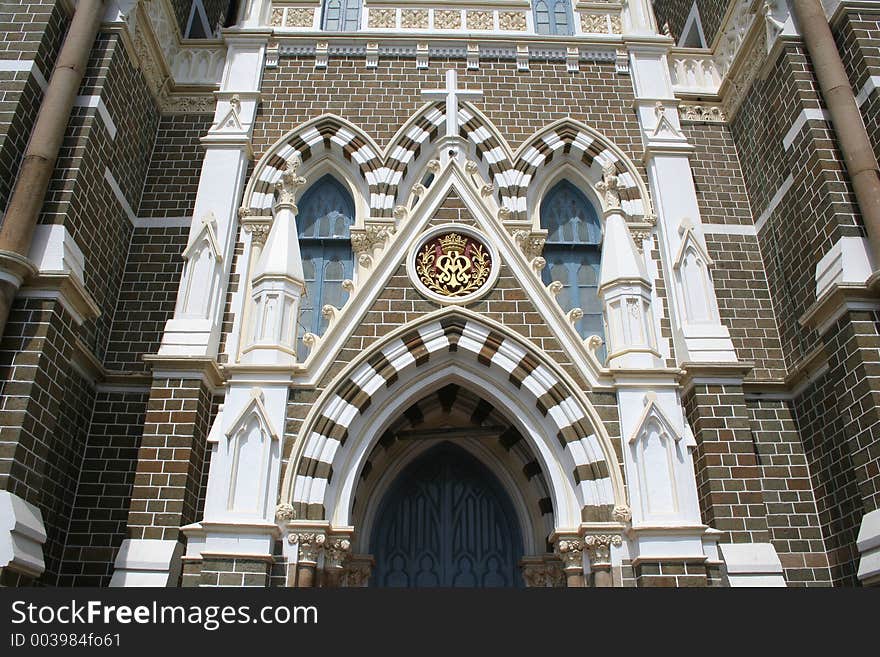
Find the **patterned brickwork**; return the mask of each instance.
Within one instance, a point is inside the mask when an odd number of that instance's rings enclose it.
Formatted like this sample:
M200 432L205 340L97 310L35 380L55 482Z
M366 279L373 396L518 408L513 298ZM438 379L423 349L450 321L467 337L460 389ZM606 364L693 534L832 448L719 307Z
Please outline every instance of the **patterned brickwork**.
M181 254L185 247L189 228L178 227L168 228L153 227L149 228L138 228L133 231L118 299L115 310L104 364L108 369L132 372L146 372L148 368L141 358L143 354L153 354L157 352L166 321L173 315L183 263Z
M768 287L758 242L754 236L710 234L705 236L708 250L715 263L712 275L722 322L728 327L738 358L755 364L755 368L749 373L747 380L783 379L786 373L773 304Z
M212 120L210 115L191 114L163 115L159 122L140 201L139 217L186 217L192 214L205 150L198 140L208 132Z
M855 541L863 514L877 508L880 458L880 421L880 391L877 384L880 332L877 313L852 312L843 317L823 336L829 358L829 368L826 375L815 382L797 399L795 407L813 482L819 516L825 536L832 576L835 583L854 584L858 558Z
M738 155L729 127L725 124L715 123L684 123L681 128L689 142L695 149L691 162L698 203L703 222L709 224L725 224L752 225L754 221Z
M262 560L237 558L238 559L205 558L201 564L199 586L210 587L222 586L243 587L267 587L269 583L269 572L272 564Z
M71 368L60 404L59 417L55 430L55 443L46 456L47 466L43 489L43 498L54 502L45 506L43 517L46 525L55 529L44 547L44 558L47 567L40 580L49 585L55 585L60 578L66 551L65 547L69 539L69 527L76 511L74 502L84 462L92 410L95 396L92 384L75 370Z
M706 565L701 562L648 562L642 561L634 567L635 580L638 587L705 587L709 585Z
M501 130L514 150L534 132L555 120L570 117L584 122L605 135L636 161L642 151L637 119L631 109L633 98L632 82L628 77L616 75L613 63L583 62L577 74L568 73L564 62L531 61L529 71L517 71L515 62L481 59L480 70L467 70L463 61L432 58L429 69L417 70L412 59L381 58L377 69L366 69L363 58L354 59L331 57L326 69L314 69L314 58L282 57L278 68L264 71L263 98L254 128L254 149L257 157L298 124L325 113L336 114L353 122L384 147L396 132L425 102L421 97L421 90L443 88L445 71L452 67L458 71L460 86L483 89L483 98L474 104Z
M180 526L196 521L199 494L205 460L206 440L210 422L211 394L199 380L164 379L154 381L147 406L143 439L139 448L128 523L129 538L170 540L178 538Z
M116 139L112 137L94 107L75 107L73 112L41 219L45 223L63 223L83 252L85 259L85 285L103 312L99 318L84 325L84 340L99 358L103 358L123 274L132 226L104 177L108 168L132 208L137 206L155 133L156 110L140 72L133 67L124 48L115 35L99 35L80 91L81 95L100 95L117 129Z
M803 111L822 108L811 68L801 45L794 43L785 46L767 78L755 81L732 126L752 207L757 218L765 214L772 199L791 176L791 187L758 233L769 286L774 303L786 365L790 368L816 346L819 337L797 321L815 300L815 265L842 236L861 235L861 229L842 161L829 126L824 120L811 120L794 136L787 150L782 141Z
M855 94L860 95L871 78L880 76L880 10L860 9L850 9L842 12L837 22L832 26L839 50ZM873 89L861 106L862 116L874 148L876 156L880 160L880 90Z
M698 493L704 522L714 528L726 533L721 542L747 543L769 542L761 477L750 427L749 416L741 386L693 384L683 399L687 418L696 436L697 448L694 454Z
M750 399L747 403L762 479L763 495L767 510L767 522L771 538L783 565L785 577L789 586L827 586L831 584L831 577L806 456L790 405L783 401Z
M76 493L73 516L69 529L65 551L63 568L58 585L85 586L106 586L112 574L116 552L126 535L126 527L148 397L148 393L135 391L129 392L100 392L95 396L94 411L91 417L88 439Z
M74 347L75 326L71 317L55 300L18 298L13 305L0 348L0 475L0 489L8 490L41 510L48 538L44 548L46 568L41 580L52 585L57 576L71 514L71 506L81 465L87 426L77 426L89 412L89 392L80 377L72 374L70 362Z

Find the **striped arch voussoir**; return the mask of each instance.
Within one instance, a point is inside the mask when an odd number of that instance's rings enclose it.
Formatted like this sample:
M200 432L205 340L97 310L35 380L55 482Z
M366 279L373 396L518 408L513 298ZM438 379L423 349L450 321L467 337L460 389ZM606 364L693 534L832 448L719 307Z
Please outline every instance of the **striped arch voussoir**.
M583 521L610 521L614 502L613 484L600 440L586 409L565 381L550 367L545 365L516 340L471 318L456 316L447 316L409 331L389 341L325 393L321 405L305 430L305 443L295 470L291 500L299 518L325 519L325 496L333 470L335 457L343 448L357 419L370 407L378 393L393 386L405 370L421 367L444 354L452 352L469 356L481 365L505 374L524 400L533 404L538 413L554 426L560 448L571 468L570 473L583 501L582 516Z

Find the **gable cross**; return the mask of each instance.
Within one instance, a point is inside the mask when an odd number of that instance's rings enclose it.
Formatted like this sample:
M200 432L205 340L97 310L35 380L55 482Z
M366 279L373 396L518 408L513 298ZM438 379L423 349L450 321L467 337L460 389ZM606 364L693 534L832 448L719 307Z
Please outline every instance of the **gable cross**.
M482 98L482 90L472 90L459 88L457 84L457 71L452 69L446 72L446 85L444 89L421 90L423 98L431 100L444 99L446 116L446 137L459 135L458 106L460 101Z

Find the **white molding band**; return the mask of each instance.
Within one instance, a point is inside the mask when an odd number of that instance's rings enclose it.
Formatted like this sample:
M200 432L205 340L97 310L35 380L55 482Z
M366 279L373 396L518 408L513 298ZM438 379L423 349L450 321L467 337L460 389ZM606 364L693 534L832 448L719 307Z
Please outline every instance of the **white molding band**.
M75 107L95 108L105 125L111 138L115 140L117 133L117 128L106 106L100 96L92 95L87 96L77 96L74 102Z
M755 225L721 224L703 223L702 226L704 234L708 235L712 234L725 235L757 236L757 229Z
M137 228L145 229L168 228L190 228L192 223L192 217L187 216L185 217L135 217L133 224Z
M764 211L758 218L755 223L755 228L756 232L760 232L765 224L776 209L781 203L785 196L794 184L793 174L790 174L783 182L780 187L771 199Z
M769 543L744 543L742 544L719 544L718 547L726 566L727 576L730 587L787 587L781 562L773 545Z
M45 92L48 83L43 74L34 60L0 60L0 71L21 72L25 71L33 75L41 89Z
M38 577L45 569L43 554L43 546L47 537L41 512L38 508L6 490L0 492L0 570L5 568L32 577Z
M121 207L132 225L136 226L137 222L137 218L129 203L115 178L108 167L105 167L104 179L108 184Z
M856 543L860 554L860 561L857 576L865 585L875 585L880 583L880 509L868 513L863 516Z
M166 587L175 582L181 565L180 558L183 552L183 545L176 540L125 539L121 545L114 564L114 570L109 587Z
M784 137L782 141L785 150L789 150L797 136L803 129L809 120L817 120L830 121L830 116L826 110L816 109L805 109L800 114Z
M859 107L861 107L868 100L870 96L876 89L880 89L880 76L870 76L857 95L856 100Z

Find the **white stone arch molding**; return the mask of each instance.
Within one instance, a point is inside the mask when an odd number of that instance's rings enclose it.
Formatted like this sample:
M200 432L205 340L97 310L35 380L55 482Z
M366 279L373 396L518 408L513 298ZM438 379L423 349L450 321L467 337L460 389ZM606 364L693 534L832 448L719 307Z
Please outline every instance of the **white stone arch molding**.
M242 202L242 209L246 215L271 217L274 200L274 184L279 181L286 162L296 154L303 160L297 175L305 176L310 185L326 173L332 173L349 189L355 202L356 227L362 227L366 218L370 216L373 203L380 194L381 150L373 140L357 126L344 118L331 114L324 114L299 125L285 134L266 151L255 166L245 189Z
M501 326L464 309L455 308L428 315L417 323L401 327L347 366L322 393L303 424L294 454L285 472L280 501L292 504L299 518L331 521L334 526L348 526L359 473L384 428L421 395L448 382L460 382L498 407L509 409L511 418L534 452L550 485L558 529L572 530L583 524L613 525L613 508L627 503L613 445L598 414L586 396L563 370Z
M567 117L544 126L523 142L513 155L513 170L506 176L509 181L507 190L509 206L516 218L523 220L530 219L535 227L539 227L540 202L549 188L567 173L583 184L588 198L596 203L600 216L606 208L603 197L596 194L595 185L603 180L603 167L607 164L614 164L620 187L621 208L628 220L634 223L653 222L653 209L648 187L636 164L612 141L583 122Z
M457 445L473 456L493 473L512 502L522 534L524 555L536 555L545 551L547 538L553 532L552 514L549 527L532 497L522 483L518 481L516 474L497 452L505 450L502 446L494 450L478 440ZM356 493L359 499L363 494L368 496L364 508L354 516L354 552L369 553L369 544L377 519L379 508L386 494L406 468L423 454L437 445L439 440L410 442L371 486L359 485Z

